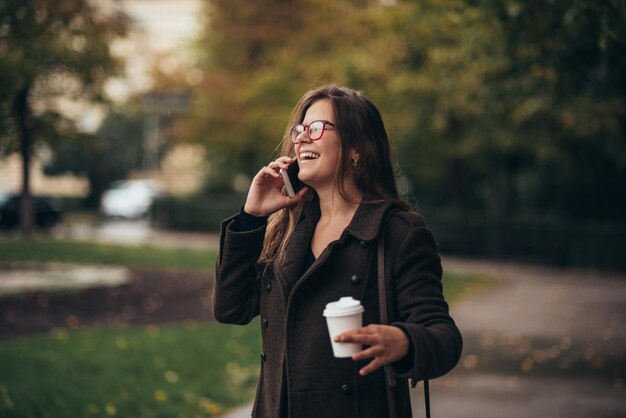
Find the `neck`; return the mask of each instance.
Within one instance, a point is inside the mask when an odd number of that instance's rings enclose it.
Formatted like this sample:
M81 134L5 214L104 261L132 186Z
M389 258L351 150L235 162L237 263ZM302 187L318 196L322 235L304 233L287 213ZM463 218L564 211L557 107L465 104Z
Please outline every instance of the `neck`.
M362 199L362 195L352 184L348 184L345 188L349 199L343 198L335 188L331 186L325 189L320 190L316 190L319 199L321 218L329 220L341 216L346 216L351 218L360 203Z

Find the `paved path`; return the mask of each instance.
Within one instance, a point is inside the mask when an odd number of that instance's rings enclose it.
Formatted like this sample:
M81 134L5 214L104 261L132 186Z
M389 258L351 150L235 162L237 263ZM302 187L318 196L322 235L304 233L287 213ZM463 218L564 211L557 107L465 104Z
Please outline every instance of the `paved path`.
M587 273L581 271L493 262L485 262L446 258L444 264L445 271L488 275L498 280L496 287L484 293L462 301L454 306L452 313L464 336L465 345L461 362L453 372L431 382L431 413L435 418L541 418L626 417L626 363L626 276ZM414 417L424 417L423 388L421 383L413 393ZM224 415L228 418L248 418L252 406L248 405Z
M501 263L446 259L443 266L449 271L488 274L501 280L497 288L454 305L452 312L464 336L465 345L461 364L450 374L434 381L431 386L431 409L433 417L486 417L529 418L626 417L626 390L624 382L626 371L626 277L606 274L594 274L579 271ZM423 416L422 392L413 392L420 397L416 416Z
M147 220L129 220L115 219L98 222L94 221L72 220L65 222L53 230L53 236L60 239L65 239L123 245L144 245L164 247L180 247L198 249L216 248L219 244L219 236L213 233L185 232L178 232L155 229L151 228Z

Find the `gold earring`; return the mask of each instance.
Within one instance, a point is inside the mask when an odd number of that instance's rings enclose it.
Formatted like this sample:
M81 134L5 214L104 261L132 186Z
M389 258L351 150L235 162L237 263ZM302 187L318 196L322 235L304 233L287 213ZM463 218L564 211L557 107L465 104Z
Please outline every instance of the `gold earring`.
M352 161L352 167L355 168L357 167L358 163L358 158L355 156L353 156Z

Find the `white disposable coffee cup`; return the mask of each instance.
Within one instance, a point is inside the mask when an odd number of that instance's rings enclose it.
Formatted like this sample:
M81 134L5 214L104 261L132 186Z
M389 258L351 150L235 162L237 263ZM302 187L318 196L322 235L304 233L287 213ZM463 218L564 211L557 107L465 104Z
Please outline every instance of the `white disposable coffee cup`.
M342 297L337 301L328 303L323 313L326 318L334 356L340 358L350 357L362 349L362 345L354 343L339 343L334 341L335 336L347 331L362 327L362 314L365 310L359 301L351 297Z

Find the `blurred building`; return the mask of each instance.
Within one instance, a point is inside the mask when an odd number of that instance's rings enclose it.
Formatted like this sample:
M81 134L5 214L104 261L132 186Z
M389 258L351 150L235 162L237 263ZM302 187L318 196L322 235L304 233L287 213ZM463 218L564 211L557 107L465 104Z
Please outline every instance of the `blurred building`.
M154 87L151 74L155 68L167 75L184 71L190 71L184 75L192 80L197 79L202 75L191 70L193 59L190 44L201 28L199 17L203 15L203 0L117 0L116 5L131 18L131 30L127 38L116 42L112 47L113 53L126 59L126 77L122 79L112 80L107 87L107 94L114 99L123 101L130 95L139 92L148 92Z
M77 176L68 174L59 176L48 176L43 173L42 157L32 159L31 166L31 189L34 194L41 195L53 195L73 197L81 197L86 196L89 190L87 179L82 176ZM0 159L0 191L18 193L21 189L21 181L22 163L20 155L16 152L6 157Z
M192 193L200 187L204 178L204 153L202 147L186 144L181 144L171 147L162 158L157 156L164 141L169 141L167 130L160 129L164 113L168 118L184 111L185 93L178 91L171 92L170 96L152 93L155 87L152 75L157 72L173 79L183 80L185 84L192 85L199 84L202 80L202 72L193 66L194 60L192 42L202 28L200 17L204 15L203 8L206 3L201 0L118 0L117 5L132 19L132 29L128 37L112 46L114 53L118 54L126 59L127 73L123 80L112 80L107 87L107 93L110 97L123 101L130 95L143 94L142 109L144 116L144 139L145 165L143 171L135 173L135 177L151 178L160 181L169 193L177 195ZM161 103L155 106L155 99Z

